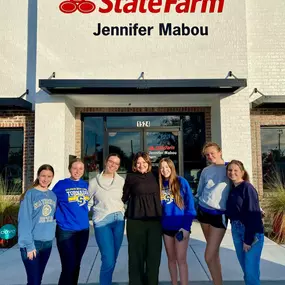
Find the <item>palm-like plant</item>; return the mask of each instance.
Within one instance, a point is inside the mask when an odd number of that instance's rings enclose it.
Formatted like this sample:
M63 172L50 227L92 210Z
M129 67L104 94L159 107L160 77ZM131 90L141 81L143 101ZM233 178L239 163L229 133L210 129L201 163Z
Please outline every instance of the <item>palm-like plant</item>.
M273 216L273 222L272 226L273 232L275 236L274 239L279 243L284 243L285 241L285 187L280 176L281 175L276 174L274 179L267 184L269 189L273 192L274 192L274 197L271 198L268 204L268 208L270 212Z

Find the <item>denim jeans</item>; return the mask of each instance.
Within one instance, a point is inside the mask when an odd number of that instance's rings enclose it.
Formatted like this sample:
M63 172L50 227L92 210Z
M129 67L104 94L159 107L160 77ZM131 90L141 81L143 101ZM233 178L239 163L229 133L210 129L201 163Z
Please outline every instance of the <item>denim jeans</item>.
M117 212L108 215L102 220L95 224L94 222L95 238L97 243L101 254L101 260L102 262L100 272L100 285L112 285L112 277L115 267L116 262L118 255L122 242L124 233L124 229L125 223L123 214L121 212Z
M264 240L264 233L256 233L255 237L255 241L251 248L247 253L243 249L244 238L245 228L243 224L239 221L232 221L232 235L235 248L238 259L244 274L244 280L246 285L260 285L260 265L261 253L263 248Z
M52 248L52 241L39 241L35 240L34 242L36 249L36 256L32 260L28 259L27 255L27 251L26 248L20 248L21 256L26 270L27 276L27 285L40 285L42 280L43 274L49 258Z
M86 249L89 237L89 228L84 230L78 231L69 231L63 230L57 226L56 235L57 245L61 261L62 269L58 285L77 285L80 271L81 260Z

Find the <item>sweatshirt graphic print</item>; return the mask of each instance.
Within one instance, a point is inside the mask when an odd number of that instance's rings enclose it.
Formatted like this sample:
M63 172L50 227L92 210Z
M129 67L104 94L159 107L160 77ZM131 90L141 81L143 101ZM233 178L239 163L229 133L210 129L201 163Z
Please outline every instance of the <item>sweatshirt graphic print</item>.
M54 217L55 212L56 208L56 196L53 192L49 190L44 192L36 189L32 189L27 192L23 201L21 201L20 208L18 216L18 243L21 248L26 248L28 252L35 249L34 240L46 241L50 241L54 239L55 233L55 229L56 223Z

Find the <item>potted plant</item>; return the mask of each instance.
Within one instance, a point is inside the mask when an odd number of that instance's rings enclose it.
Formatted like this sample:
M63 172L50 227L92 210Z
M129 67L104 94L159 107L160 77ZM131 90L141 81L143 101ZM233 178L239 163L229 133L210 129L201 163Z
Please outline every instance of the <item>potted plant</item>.
M272 191L274 195L271 197L268 203L268 208L269 212L272 216L272 229L274 236L274 240L278 243L284 243L285 241L285 187L280 177L276 177L274 181L271 184L270 182L268 188Z
M0 175L0 231L1 229L0 236L0 248L7 247L11 247L17 243L17 235L10 239L1 238L3 232L7 225L13 225L16 230L18 222L19 200L19 195L21 188L21 184L9 184L7 180L3 179Z

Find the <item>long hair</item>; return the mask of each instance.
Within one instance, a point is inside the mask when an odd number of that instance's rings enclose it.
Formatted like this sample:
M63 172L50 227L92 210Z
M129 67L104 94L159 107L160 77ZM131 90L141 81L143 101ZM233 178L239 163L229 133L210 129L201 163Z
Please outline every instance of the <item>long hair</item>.
M139 158L141 157L148 163L148 167L147 172L150 172L152 168L152 164L149 154L146 152L140 152L136 153L133 159L132 164L132 171L135 172L137 171L136 165Z
M45 165L41 165L38 169L37 173L37 177L34 181L30 187L29 187L21 194L20 198L21 202L24 198L28 190L32 189L33 188L38 186L39 185L39 181L38 176L39 178L40 174L43 170L48 170L52 172L52 173L54 177L54 170L52 166L48 164L43 164ZM50 185L49 183L48 188Z
M227 164L226 169L228 171L229 166L233 164L237 165L240 169L240 170L244 172L242 179L245 181L249 182L250 178L249 180L249 175L244 166L242 162L238 160L233 160L231 161Z
M179 182L175 167L175 166L172 160L168 158L162 158L159 163L159 179L160 193L162 194L163 185L163 181L164 179L162 175L160 170L162 162L166 162L168 166L169 166L171 170L171 174L169 178L169 186L171 193L174 197L175 202L177 206L181 209L184 207L184 203L180 190L181 186Z

